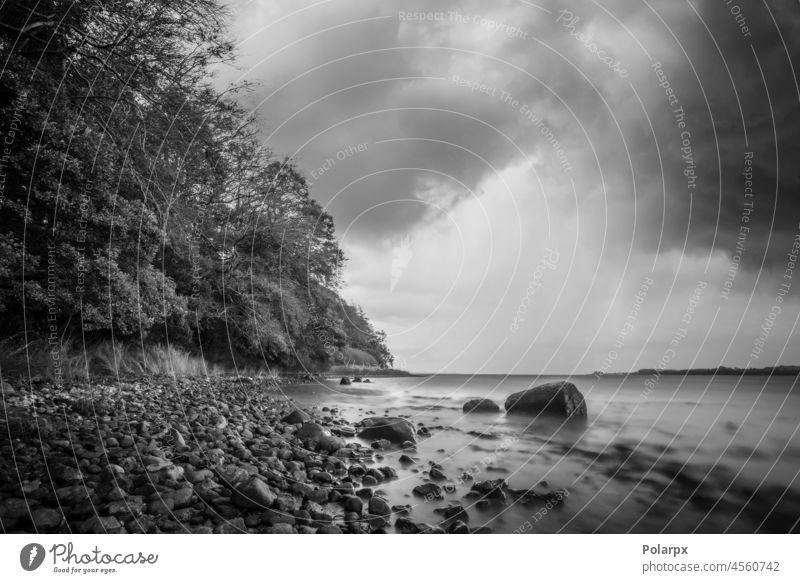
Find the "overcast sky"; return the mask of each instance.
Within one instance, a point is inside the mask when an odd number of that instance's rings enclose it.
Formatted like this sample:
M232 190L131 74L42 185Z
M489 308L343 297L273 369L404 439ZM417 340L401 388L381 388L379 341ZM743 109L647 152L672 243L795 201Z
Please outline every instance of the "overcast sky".
M245 80L260 84L245 100L261 117L265 142L278 156L290 156L308 177L312 194L334 217L347 257L344 296L362 306L376 325L386 330L399 366L418 372L573 373L658 367L759 366L800 362L799 315L800 269L792 273L789 255L800 230L800 4L795 2L679 1L530 2L526 0L492 1L241 0L232 4L240 69L220 72L220 83Z

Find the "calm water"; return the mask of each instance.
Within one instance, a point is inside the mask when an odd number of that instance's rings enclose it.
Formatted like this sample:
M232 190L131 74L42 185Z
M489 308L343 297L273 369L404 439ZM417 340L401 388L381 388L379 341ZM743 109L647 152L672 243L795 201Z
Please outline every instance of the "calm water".
M487 524L499 532L513 532L526 523L529 532L783 532L800 530L800 389L796 377L662 376L650 394L645 391L646 376L570 378L586 396L589 414L587 424L565 425L558 421L491 414L462 415L461 406L468 398L487 397L501 405L509 394L559 377L433 375L429 377L373 379L373 383L341 387L335 382L287 388L286 394L302 405L338 407L345 418L354 422L368 413L402 415L436 430L418 442L418 472L400 467L397 453L386 453L383 463L397 467L401 479L382 485L393 504L413 504L412 518L433 524L441 519L433 510L457 500L468 509L471 526ZM569 492L564 505L541 512L544 506L509 505L502 509L480 511L461 498L470 488L465 482L441 502L425 502L409 495L414 486L423 482L429 460L441 464L451 480L468 470L477 480L505 478L512 488L528 488L541 481Z

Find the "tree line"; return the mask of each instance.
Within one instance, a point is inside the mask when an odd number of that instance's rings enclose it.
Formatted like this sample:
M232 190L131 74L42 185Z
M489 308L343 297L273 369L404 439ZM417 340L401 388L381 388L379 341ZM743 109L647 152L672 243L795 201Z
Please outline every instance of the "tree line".
M214 0L9 0L0 5L0 300L3 335L48 339L76 336L92 342L111 338L146 343L173 343L193 348L212 360L263 362L287 369L324 369L345 354L357 354L381 367L393 364L384 333L374 328L361 309L341 299L341 267L345 258L335 234L333 218L310 196L308 183L291 161L277 157L262 143L256 119L236 103L246 85L217 90L210 79L213 67L234 61L234 48L226 33L226 9Z

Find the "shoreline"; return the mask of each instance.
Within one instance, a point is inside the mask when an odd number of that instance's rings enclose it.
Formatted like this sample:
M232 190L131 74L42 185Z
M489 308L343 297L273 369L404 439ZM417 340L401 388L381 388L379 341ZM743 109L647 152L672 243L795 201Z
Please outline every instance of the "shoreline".
M69 384L61 389L46 381L32 380L33 391L3 382L0 421L2 437L0 444L0 522L5 533L438 533L492 532L489 527L468 527L469 518L464 506L452 503L436 511L443 519L437 524L416 523L410 516L412 505L390 501L380 490L381 484L397 479L397 468L382 465L383 451L404 451L407 462L416 465L426 477L424 483L408 488L417 503L442 503L442 489L451 486L436 475L436 464L416 458L414 442L395 443L371 433L367 442L355 438L370 425L343 419L336 407L297 409L289 398L273 394L278 385L251 379L159 379ZM556 499L557 492L510 491L503 480L476 482L460 483L459 492L473 504L503 504L509 496L533 505ZM394 417L411 428L413 439L427 431Z

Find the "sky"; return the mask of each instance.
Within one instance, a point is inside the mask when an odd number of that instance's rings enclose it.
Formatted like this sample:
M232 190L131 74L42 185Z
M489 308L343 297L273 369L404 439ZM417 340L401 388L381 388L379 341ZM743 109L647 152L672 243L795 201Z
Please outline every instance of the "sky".
M800 3L788 2L609 0L595 2L507 0L495 1L238 0L231 3L231 33L237 41L238 67L218 70L217 83L253 83L241 102L258 114L265 144L279 157L289 156L308 178L312 195L333 215L348 260L343 269L343 297L361 305L376 326L385 330L398 366L415 372L561 374L715 366L760 366L800 363L800 272L794 265L800 238L800 95Z

